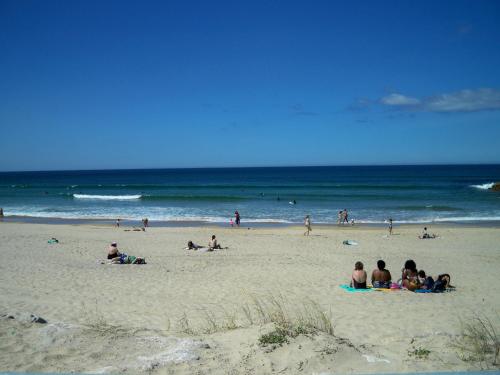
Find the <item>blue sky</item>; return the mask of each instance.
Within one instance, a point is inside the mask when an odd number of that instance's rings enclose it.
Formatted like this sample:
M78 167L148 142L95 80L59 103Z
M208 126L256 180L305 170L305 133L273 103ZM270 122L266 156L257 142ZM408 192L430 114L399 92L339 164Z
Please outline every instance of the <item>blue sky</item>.
M500 1L361 1L357 2L229 1L135 2L119 1L0 1L0 171L23 170L232 166L450 163L500 163Z

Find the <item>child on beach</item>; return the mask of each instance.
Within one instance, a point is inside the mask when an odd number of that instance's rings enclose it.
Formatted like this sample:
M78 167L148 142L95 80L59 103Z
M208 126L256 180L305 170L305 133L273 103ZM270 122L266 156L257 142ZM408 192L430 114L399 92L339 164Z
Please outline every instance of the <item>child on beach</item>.
M230 226L233 227L234 227L234 223L232 218L230 218Z
M355 267L352 274L351 287L355 288L356 289L366 289L367 287L366 281L367 279L367 275L366 271L364 271L363 267L364 267L362 262L359 261L355 263Z

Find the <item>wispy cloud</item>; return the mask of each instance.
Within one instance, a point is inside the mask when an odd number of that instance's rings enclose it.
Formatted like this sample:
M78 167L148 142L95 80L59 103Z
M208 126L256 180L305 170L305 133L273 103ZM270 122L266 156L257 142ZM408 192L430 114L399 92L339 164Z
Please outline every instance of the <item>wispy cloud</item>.
M491 110L500 110L500 90L488 88L482 88L480 89L465 89L457 92L447 93L426 97L420 99L408 96L398 93L393 93L380 99L379 102L384 105L399 109L406 110L447 113L458 112L473 112Z
M383 104L393 106L414 106L420 104L420 102L418 99L410 97L401 94L395 93L391 94L381 98L380 101Z

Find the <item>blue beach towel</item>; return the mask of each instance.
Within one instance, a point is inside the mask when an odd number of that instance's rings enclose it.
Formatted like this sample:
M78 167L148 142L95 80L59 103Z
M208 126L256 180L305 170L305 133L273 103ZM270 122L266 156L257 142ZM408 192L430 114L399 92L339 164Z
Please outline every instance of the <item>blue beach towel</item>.
M357 289L352 287L347 284L339 285L341 286L339 287L343 289L347 292L353 293L362 292L371 292L374 290L370 288L366 289Z

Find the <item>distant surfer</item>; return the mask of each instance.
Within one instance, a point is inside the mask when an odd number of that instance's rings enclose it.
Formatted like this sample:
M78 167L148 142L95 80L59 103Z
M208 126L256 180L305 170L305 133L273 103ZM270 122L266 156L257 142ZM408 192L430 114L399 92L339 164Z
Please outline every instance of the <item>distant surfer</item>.
M290 201L289 204L294 205L298 204L297 203L296 200L292 200L294 201Z

